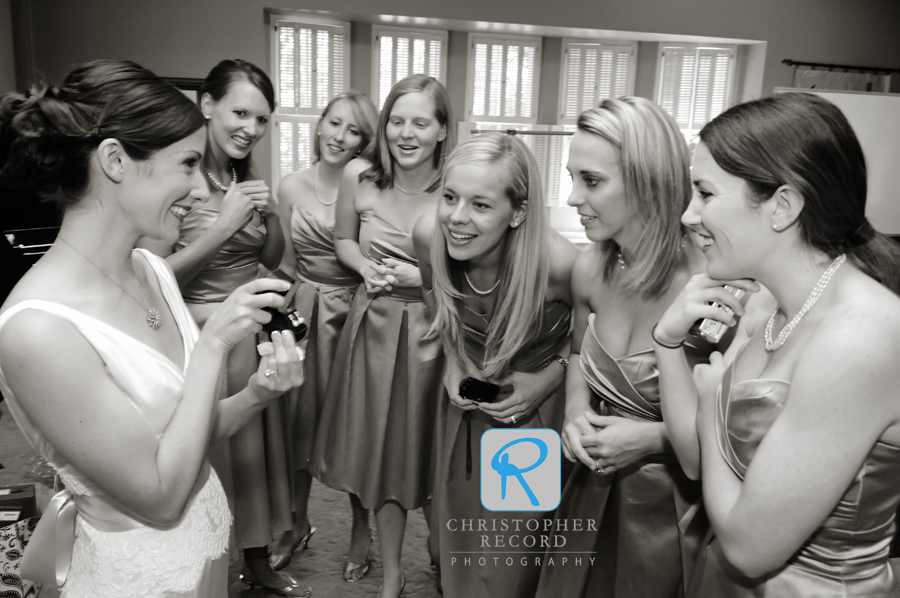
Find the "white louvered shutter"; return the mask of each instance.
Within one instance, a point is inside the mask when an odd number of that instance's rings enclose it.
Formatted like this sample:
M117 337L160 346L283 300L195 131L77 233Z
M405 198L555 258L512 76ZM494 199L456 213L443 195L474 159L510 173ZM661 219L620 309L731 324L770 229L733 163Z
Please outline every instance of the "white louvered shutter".
M498 39L474 36L471 38L469 79L470 96L469 100L471 120L484 121L509 120L513 122L533 122L536 117L537 106L536 95L539 84L540 39Z
M704 125L727 108L734 65L734 50L730 48L706 48L663 46L662 51L661 70L659 82L659 95L658 100L661 106L674 117L680 129L688 135L701 129Z
M382 107L392 87L395 83L412 74L426 74L445 84L447 33L438 31L410 30L377 27L373 30L377 52L374 62L374 75L373 80L377 82L378 109Z
M349 89L349 23L324 24L289 21L277 21L274 39L274 63L277 67L275 81L277 106L273 117L276 130L276 145L275 176L276 182L288 173L310 167L314 156L311 137L315 123L331 98Z
M565 60L561 122L574 123L581 112L596 106L603 99L619 97L633 92L634 66L635 48L629 45L618 46L595 43L565 42L564 47Z
M726 94L729 82L732 59L731 53L715 50L707 50L701 49L698 53L698 60L696 92L691 128L696 130L701 128L708 122L725 110L726 104Z

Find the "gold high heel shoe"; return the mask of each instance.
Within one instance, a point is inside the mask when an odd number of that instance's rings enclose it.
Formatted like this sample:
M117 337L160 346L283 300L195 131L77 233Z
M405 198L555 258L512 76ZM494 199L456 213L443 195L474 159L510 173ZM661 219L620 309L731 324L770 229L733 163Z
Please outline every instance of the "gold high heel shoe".
M292 555L298 547L302 547L303 551L307 549L309 541L316 531L316 527L311 525L310 525L307 532L296 542L291 547L285 554L279 555L273 552L268 559L273 570L280 570L287 566L290 562Z
M285 598L310 598L312 595L312 589L304 585L288 576L286 578L292 582L283 588L277 588L263 584L255 575L245 568L239 575L239 580L243 583L249 585L251 590L258 586Z
M343 579L349 583L354 583L367 575L371 567L371 561L369 558L369 553L373 540L372 536L370 534L365 558L362 563L357 564L347 560L344 565L343 574Z
M405 574L401 573L401 584L400 589L397 595L398 598L402 593L405 586ZM382 594L381 593L383 588L383 584L379 587L379 591L377 597L377 598L381 598Z

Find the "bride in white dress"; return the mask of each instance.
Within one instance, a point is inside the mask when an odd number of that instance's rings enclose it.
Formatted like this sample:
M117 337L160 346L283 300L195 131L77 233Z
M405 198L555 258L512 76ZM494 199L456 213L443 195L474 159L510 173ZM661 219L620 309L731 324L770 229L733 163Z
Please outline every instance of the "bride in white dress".
M274 354L264 357L245 390L218 402L216 390L229 349L270 320L262 307L280 307L288 284L268 278L239 288L198 332L166 262L134 246L142 236L174 243L184 215L209 192L199 169L205 142L204 120L197 107L173 87L132 62L98 61L73 68L60 88L47 88L27 99L15 93L0 97L0 188L18 187L57 202L64 212L58 239L22 279L0 310L0 388L27 440L58 472L67 489L55 497L26 550L23 574L61 586L63 597L225 597L230 516L221 485L206 460L207 446L236 431L270 400L302 382L302 364L290 333L272 335Z

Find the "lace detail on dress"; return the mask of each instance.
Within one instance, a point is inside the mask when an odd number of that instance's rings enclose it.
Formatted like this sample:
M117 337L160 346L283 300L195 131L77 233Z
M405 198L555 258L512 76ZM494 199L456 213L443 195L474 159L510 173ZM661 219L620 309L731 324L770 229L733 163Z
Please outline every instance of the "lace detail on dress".
M223 489L215 472L211 467L208 481L193 499L180 522L172 529L162 530L144 527L124 532L110 533L99 531L78 517L76 527L76 539L69 576L64 587L64 597L114 598L128 597L154 598L173 592L182 593L191 592L199 583L206 563L223 555L227 548L231 523L231 516Z

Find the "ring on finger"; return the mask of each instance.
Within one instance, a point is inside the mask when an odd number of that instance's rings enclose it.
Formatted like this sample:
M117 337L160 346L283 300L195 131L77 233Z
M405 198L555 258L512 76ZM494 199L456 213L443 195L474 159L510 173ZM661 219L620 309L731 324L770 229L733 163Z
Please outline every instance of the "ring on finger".
M266 369L264 372L265 377L269 377L276 373L277 372L269 369Z
M514 425L516 422L516 417L515 415L511 415L511 420Z
M596 472L602 475L606 473L605 472L603 468L600 464L598 459L594 461L595 469L596 467Z

